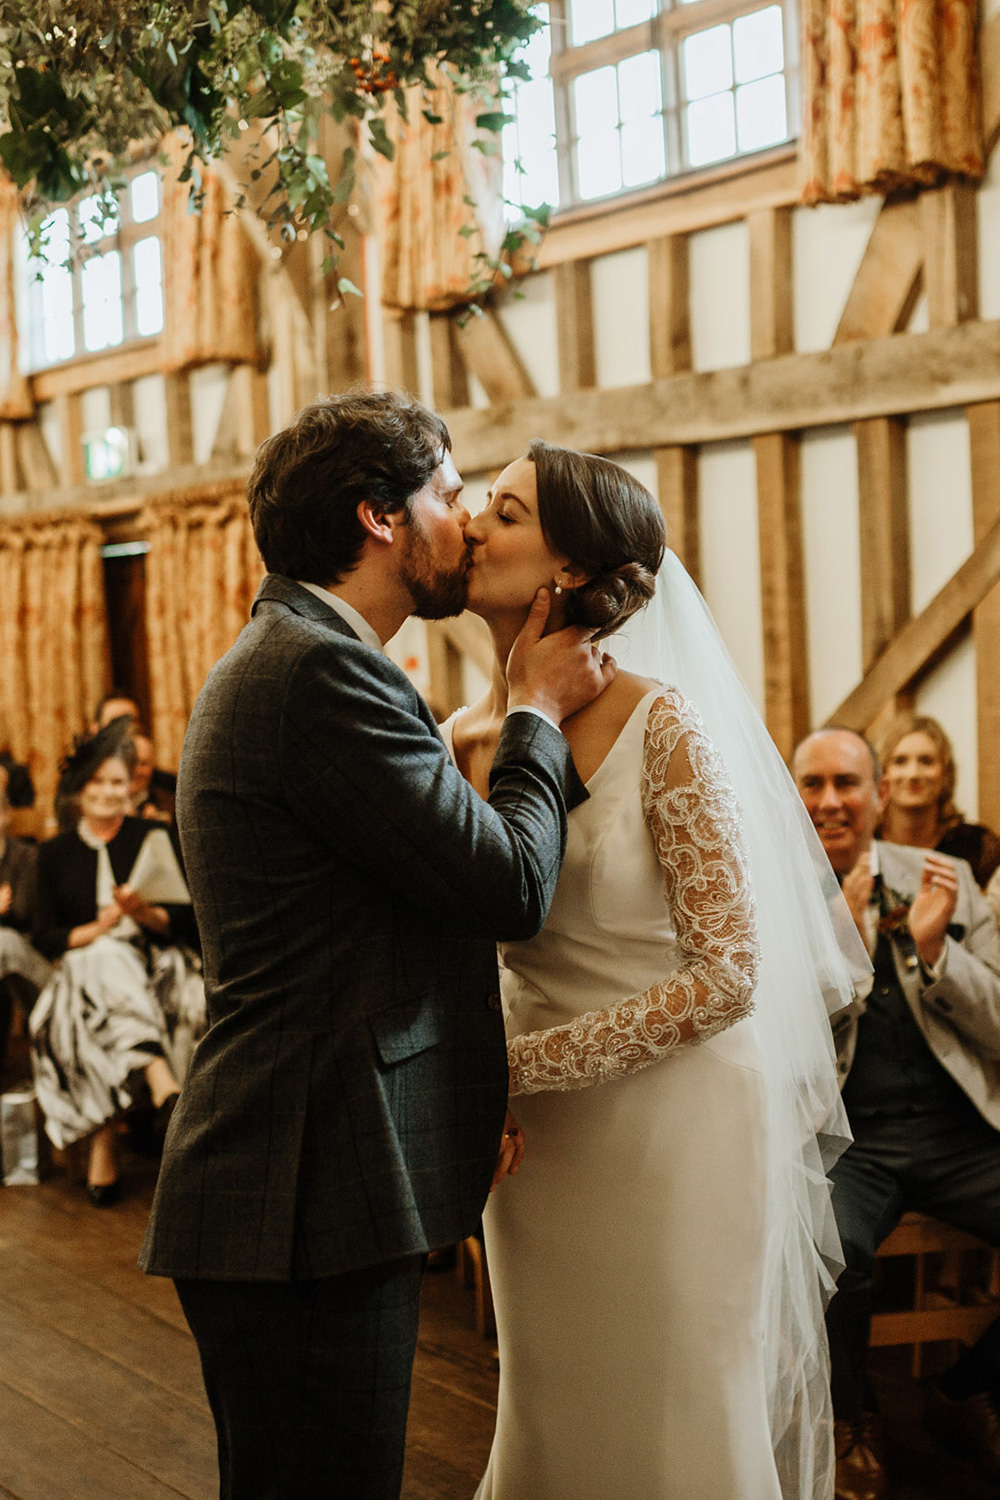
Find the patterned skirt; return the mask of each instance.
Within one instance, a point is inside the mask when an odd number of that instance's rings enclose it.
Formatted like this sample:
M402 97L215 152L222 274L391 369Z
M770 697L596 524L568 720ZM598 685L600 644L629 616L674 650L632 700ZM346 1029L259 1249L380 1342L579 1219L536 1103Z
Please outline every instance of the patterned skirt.
M68 950L61 958L32 1010L29 1023L35 1084L49 1139L60 1149L91 1134L132 1104L129 1075L142 1070L156 1057L165 1057L179 1076L183 1074L193 1041L204 1027L204 986L189 957L180 948L127 941L106 934L84 948Z

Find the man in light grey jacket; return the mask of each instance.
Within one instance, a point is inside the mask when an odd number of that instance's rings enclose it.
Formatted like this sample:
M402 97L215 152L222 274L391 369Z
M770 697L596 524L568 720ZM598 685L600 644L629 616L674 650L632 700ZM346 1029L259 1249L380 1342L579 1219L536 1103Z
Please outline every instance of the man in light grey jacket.
M931 851L874 840L887 789L868 741L848 729L824 729L805 738L793 756L793 775L875 965L873 991L834 1021L839 1072L855 1141L833 1170L833 1203L847 1264L828 1314L837 1441L837 1500L880 1500L887 1492L876 1406L865 1372L871 1313L872 1268L878 1247L906 1211L919 1210L1000 1245L1000 942L994 918L966 863ZM998 1319L931 1391L928 1420L941 1438L975 1460L986 1476L1000 1481L1000 1323Z

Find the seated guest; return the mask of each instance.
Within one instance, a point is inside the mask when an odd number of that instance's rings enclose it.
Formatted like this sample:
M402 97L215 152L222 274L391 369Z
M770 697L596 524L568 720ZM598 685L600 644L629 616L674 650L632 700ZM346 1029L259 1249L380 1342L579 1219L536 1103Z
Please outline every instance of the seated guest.
M190 1023L193 1010L205 1007L200 979L192 974L177 940L194 936L191 909L168 831L127 815L135 751L127 725L119 718L74 750L61 767L60 802L76 807L77 825L39 847L35 943L57 966L30 1015L34 1077L48 1135L58 1148L89 1137L88 1194L95 1207L110 1204L119 1196L114 1144L116 1119L134 1098L130 1074L145 1076L161 1131L165 1129L179 1089L169 1058L172 1028ZM150 849L164 848L174 904L146 898L128 883L142 850L147 866L156 863ZM162 852L156 877L164 885ZM162 841L145 850L148 839Z
M135 699L121 689L114 687L100 699L96 707L91 725L91 734L95 734L115 720L121 718L129 719L133 727L139 727L141 720L140 709Z
M164 795L161 789L153 785L155 770L153 742L142 732L134 732L133 739L136 757L130 791L130 809L133 815L150 820L169 823L173 821L172 810L163 805L162 800Z
M10 746L10 735L4 716L0 712L0 770L4 771L7 777L6 794L9 807L17 809L33 807L35 798L35 792L29 768L15 759Z
M34 921L37 845L7 835L10 813L7 792L8 772L0 766L0 1060L4 1054L15 999L29 1009L49 977L51 965L33 948L28 936Z
M907 714L892 724L881 745L880 756L888 784L888 800L879 836L895 844L934 849L969 863L978 883L984 890L1000 863L1000 838L985 825L966 822L953 803L956 773L952 744L940 723L932 717Z
M828 1311L837 1456L836 1500L881 1500L887 1493L876 1404L866 1376L875 1252L906 1210L919 1210L1000 1245L1000 937L991 911L965 862L931 851L874 840L889 792L869 742L848 729L824 729L807 737L793 754L792 773L875 965L871 994L834 1019L838 1066L854 1142L832 1169L833 1204L847 1265ZM1000 1318L931 1389L927 1420L942 1440L974 1461L993 1482L1000 1478Z
M119 688L114 688L102 698L96 708L90 732L94 733L119 718L128 719L137 749L136 782L132 799L136 815L164 822L174 822L176 797L176 775L155 765L152 742L144 731L139 707L136 701Z

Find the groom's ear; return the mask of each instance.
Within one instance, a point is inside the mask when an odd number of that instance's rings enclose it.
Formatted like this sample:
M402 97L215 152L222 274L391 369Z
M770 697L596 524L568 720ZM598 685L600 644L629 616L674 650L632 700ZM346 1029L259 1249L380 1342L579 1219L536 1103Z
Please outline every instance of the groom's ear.
M367 536L384 545L392 545L395 516L379 508L370 500L364 500L358 503L356 511L359 521Z

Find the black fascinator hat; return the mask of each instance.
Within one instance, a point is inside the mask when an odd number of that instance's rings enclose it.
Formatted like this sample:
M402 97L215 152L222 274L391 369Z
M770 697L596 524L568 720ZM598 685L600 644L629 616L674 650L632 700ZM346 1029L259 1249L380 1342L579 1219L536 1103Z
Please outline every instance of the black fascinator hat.
M122 759L131 773L135 762L132 716L122 715L111 721L95 735L78 739L73 748L60 763L60 777L57 789L57 799L61 802L76 796L95 775L106 760L113 758Z

